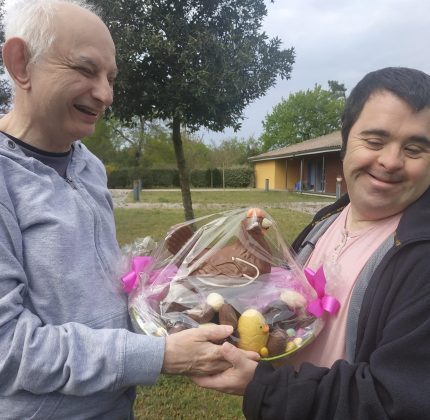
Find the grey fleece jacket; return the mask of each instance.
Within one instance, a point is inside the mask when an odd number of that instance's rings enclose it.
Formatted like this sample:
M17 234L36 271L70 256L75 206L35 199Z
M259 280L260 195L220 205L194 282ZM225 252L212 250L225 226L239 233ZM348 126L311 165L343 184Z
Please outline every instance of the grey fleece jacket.
M130 418L135 384L153 384L160 373L164 351L164 339L140 335L130 332L126 298L120 289L118 280L119 252L116 240L111 198L106 186L106 177L103 164L78 141L73 144L73 155L67 171L67 180L59 176L56 171L33 158L27 157L12 140L0 133L0 419L123 419Z

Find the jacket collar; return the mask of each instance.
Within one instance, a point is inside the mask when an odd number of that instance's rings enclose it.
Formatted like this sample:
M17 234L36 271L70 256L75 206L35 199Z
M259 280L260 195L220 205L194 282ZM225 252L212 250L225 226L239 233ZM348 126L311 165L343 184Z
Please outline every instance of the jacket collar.
M396 239L402 243L419 240L426 240L430 239L430 188L428 188L421 197L420 197L405 210L396 231ZM349 202L349 196L346 194L334 203L324 208L317 213L314 218L311 226L335 213L340 213Z
M397 229L396 240L403 244L411 241L428 240L430 239L430 188L425 191L423 195L406 209L401 219Z

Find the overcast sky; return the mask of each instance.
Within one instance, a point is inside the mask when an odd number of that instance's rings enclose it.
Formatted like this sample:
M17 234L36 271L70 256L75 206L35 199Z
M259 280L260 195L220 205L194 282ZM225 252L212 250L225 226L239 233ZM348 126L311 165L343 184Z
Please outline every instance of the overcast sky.
M223 133L216 133L201 129L199 133L208 144L212 141L218 142L235 136L242 140L253 136L258 138L263 130L262 121L283 98L287 99L290 94L302 90L313 89L316 82L328 90L327 80L335 80L344 84L349 91L369 71L388 66L401 66L417 68L430 74L430 0L275 0L274 5L267 0L268 13L263 25L264 31L271 37L278 36L283 42L283 48L294 47L296 56L291 79L278 82L265 96L254 102L245 109L242 129L236 133L232 130L227 130Z

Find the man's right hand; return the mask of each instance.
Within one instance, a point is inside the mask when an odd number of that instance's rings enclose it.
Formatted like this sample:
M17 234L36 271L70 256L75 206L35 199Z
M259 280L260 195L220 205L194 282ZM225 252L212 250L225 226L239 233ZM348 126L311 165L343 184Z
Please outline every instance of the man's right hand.
M220 374L205 376L192 376L191 379L198 385L202 387L226 393L238 395L243 395L248 384L253 378L259 357L257 353L247 351L247 352L241 350L227 342L222 345L222 351L226 360L228 360L231 364L229 368Z
M220 325L214 325L197 328L192 328L167 336L166 340L164 360L162 370L163 373L174 374L183 374L197 376L204 376L216 374L222 372L231 367L231 364L225 360L222 350L221 345L215 343L223 342L233 331L232 326Z

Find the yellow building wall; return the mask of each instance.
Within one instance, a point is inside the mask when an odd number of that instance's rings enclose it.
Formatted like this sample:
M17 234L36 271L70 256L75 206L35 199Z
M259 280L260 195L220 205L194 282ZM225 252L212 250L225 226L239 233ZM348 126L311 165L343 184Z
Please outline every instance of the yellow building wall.
M254 170L255 172L255 183L257 189L265 189L266 185L266 179L270 180L269 181L269 189L286 189L286 166L285 159L280 159L278 160L255 162Z
M286 179L286 188L290 191L294 191L295 189L295 185L300 179L300 159L291 158L287 160Z
M256 189L265 189L265 180L269 179L269 189L276 189L294 191L296 183L300 180L301 164L303 160L303 183L308 182L307 177L309 163L315 164L317 159L323 159L323 154L300 157L292 157L267 161L254 162L255 183ZM329 194L336 194L336 179L338 175L342 175L342 164L338 150L337 152L324 153L324 159L325 192ZM346 191L346 187L344 181L342 183L342 193Z
M275 184L274 188L277 189L286 189L286 161L285 159L275 160L275 167L276 165L275 174Z

